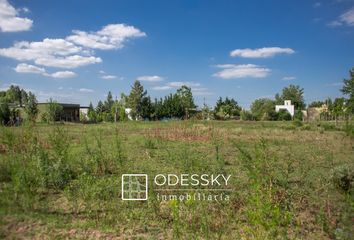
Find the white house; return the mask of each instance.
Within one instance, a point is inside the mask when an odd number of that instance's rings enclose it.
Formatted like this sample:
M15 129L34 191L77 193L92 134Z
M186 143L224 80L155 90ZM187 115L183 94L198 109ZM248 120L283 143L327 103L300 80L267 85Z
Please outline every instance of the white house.
M125 108L125 113L127 116L129 120L133 120L131 113L132 109L130 108Z
M290 114L292 118L294 115L294 105L291 105L291 100L285 100L284 103L284 105L276 105L275 108L276 112L280 112L278 111L285 109L283 110L287 110Z

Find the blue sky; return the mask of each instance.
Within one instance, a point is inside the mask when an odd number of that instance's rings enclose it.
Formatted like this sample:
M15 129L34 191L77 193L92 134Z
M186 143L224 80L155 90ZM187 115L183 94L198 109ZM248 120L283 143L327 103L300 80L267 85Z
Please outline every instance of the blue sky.
M290 84L301 85L305 90L305 98L307 102L341 96L340 90L342 79L348 77L348 71L354 64L354 0L292 1L275 0L271 1L202 1L187 0L183 1L134 1L93 1L50 1L38 0L34 1L0 0L0 88L5 89L11 84L16 84L35 93L40 101L45 101L51 97L61 102L71 102L86 105L91 101L95 103L100 99L104 99L110 89L115 96L123 92L128 93L134 80L139 78L151 97L165 96L183 84L189 85L193 91L197 104L202 105L203 100L212 107L219 96L227 96L235 98L242 106L248 108L255 98L272 97L284 87Z

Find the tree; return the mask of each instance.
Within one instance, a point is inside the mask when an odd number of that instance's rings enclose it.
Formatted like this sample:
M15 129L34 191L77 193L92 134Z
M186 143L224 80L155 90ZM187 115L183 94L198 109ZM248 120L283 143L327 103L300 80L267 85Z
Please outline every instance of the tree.
M322 107L325 103L322 101L312 101L314 102L310 103L308 107L310 107L313 108L311 107L317 108Z
M344 79L343 81L344 85L341 90L341 91L343 94L348 96L348 98L346 101L346 106L348 113L353 114L354 112L354 66L349 72L350 77L348 78L350 79Z
M114 103L113 97L111 91L109 91L107 95L107 98L104 104L105 105L105 109L107 110L111 110Z
M186 86L187 85L183 85L178 89L177 90L177 96L176 101L178 98L179 103L184 111L185 113L185 118L188 118L188 113L190 109L196 108L196 105L194 103L193 95L190 87Z
M150 96L146 96L144 97L143 97L141 105L141 117L144 119L152 119L154 110L153 107Z
M336 98L333 103L333 105L332 109L331 114L334 118L337 125L338 118L344 115L344 109L345 99L343 98Z
M241 108L238 104L233 98L229 99L228 97L225 98L225 102L221 97L217 100L214 110L214 115L216 119L228 119L232 118L239 117L242 109Z
M133 119L138 119L142 117L142 101L144 97L145 97L147 93L144 89L142 85L141 86L140 81L136 80L131 88L131 90L127 100L127 104L131 109L131 115Z
M240 116L241 120L245 121L249 121L254 120L254 118L251 112L247 110L242 110L240 114Z
M100 100L97 105L96 108L96 121L98 122L102 122L103 120L103 114L105 111L105 107L102 101Z
M292 118L290 114L287 110L283 109L282 109L278 112L277 116L278 114L278 120L285 121L290 121Z
M6 92L6 97L8 102L10 103L21 104L21 98L22 94L21 93L21 89L17 86L11 85L9 89Z
M20 105L21 107L26 104L28 100L28 96L27 92L23 89L21 89L21 98Z
M283 88L281 95L277 94L275 96L276 104L283 104L285 100L291 100L292 104L294 104L295 110L302 110L306 107L303 96L304 94L304 89L297 85L298 86L293 85L289 85L288 87Z
M27 97L27 101L25 105L25 111L27 115L29 121L34 122L35 122L36 119L38 114L38 104L37 100L35 96L32 92L29 92Z
M10 119L10 115L11 115L8 103L5 101L0 101L0 125L7 125L9 123Z
M254 118L259 121L260 120L277 120L278 117L276 112L275 111L275 103L273 100L265 98L260 98L262 99L257 99L252 103L251 107L251 111Z
M92 102L90 102L87 114L88 118L89 121L91 122L95 122L97 121L96 117L96 113L94 108Z
M59 117L60 119L61 112L62 114L63 107L51 98L50 99L47 105L45 119L42 119L50 122L55 122Z

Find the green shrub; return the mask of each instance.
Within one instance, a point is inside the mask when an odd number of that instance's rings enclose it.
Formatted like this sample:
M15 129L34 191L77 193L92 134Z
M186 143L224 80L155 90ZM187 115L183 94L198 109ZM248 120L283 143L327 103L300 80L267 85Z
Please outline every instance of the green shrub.
M242 110L241 113L241 120L248 121L254 120L254 118L251 112L246 110Z
M344 130L347 135L347 136L354 137L354 124L346 124L344 128Z
M297 119L296 118L293 122L293 124L295 127L299 127L303 126L303 124L301 120Z
M335 125L331 123L324 122L319 125L326 131L335 130L336 130L336 126Z
M301 129L302 130L311 130L311 126L308 124L306 124L302 126Z
M332 175L332 179L336 187L345 192L349 192L349 191L353 190L354 186L354 164L346 164L337 167L333 169Z
M280 110L278 113L278 120L285 121L290 121L292 118L290 114L287 110Z

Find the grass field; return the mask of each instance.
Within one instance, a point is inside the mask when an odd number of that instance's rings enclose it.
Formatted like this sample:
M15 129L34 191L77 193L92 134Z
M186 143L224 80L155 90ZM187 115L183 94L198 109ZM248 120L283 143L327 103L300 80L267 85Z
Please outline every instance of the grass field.
M327 123L306 124L290 122L247 122L233 121L227 122L178 121L174 122L129 122L113 124L84 125L78 124L26 126L0 129L0 238L27 238L46 239L51 238L106 239L353 239L354 223L353 173L354 153L354 140L338 127ZM159 201L151 185L148 201L121 201L121 175L125 173L146 173L150 176L160 173L226 173L232 175L228 193L231 198L227 201ZM197 188L188 192L198 192Z

